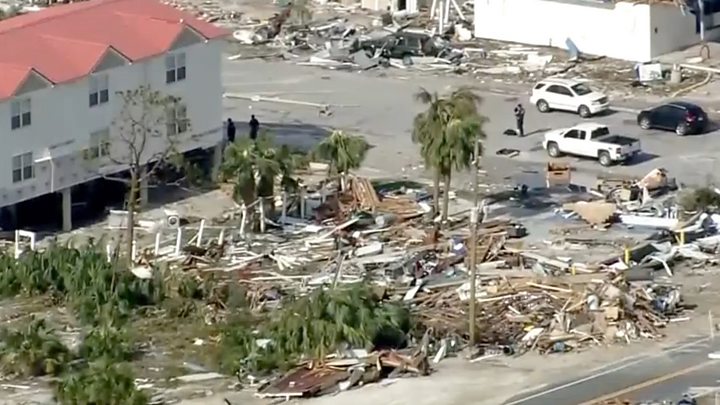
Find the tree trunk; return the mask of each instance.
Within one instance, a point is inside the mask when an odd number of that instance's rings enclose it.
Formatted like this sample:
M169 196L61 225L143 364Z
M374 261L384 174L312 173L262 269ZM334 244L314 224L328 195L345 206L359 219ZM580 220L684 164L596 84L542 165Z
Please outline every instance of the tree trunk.
M127 217L126 240L126 249L128 260L128 264L132 266L132 255L134 235L134 213L137 203L137 194L139 186L139 182L137 170L137 167L131 167L130 172L131 176L130 181L130 187L127 206L127 210L128 214Z
M440 186L441 176L439 170L434 170L433 179L433 197L432 214L434 219L440 211L439 209L440 199Z
M442 216L442 220L443 226L447 220L448 216L449 198L451 179L451 173L449 170L448 173L444 175L444 180L443 178L444 186L443 203Z

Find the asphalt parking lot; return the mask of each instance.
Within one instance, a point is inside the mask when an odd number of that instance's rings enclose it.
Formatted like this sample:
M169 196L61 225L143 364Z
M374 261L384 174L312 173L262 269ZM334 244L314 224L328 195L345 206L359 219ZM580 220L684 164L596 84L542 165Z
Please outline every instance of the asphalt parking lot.
M331 116L320 114L317 107L287 103L225 99L225 114L240 122L246 122L251 114L256 114L264 126L271 129L278 140L307 148L324 137L329 129L338 128L363 134L373 146L366 161L369 170L394 174L403 173L411 177L422 176L422 170L417 168L420 163L416 147L410 140L412 118L424 107L413 100L413 95L421 86L433 91L442 92L461 85L473 86L473 82L461 77L416 77L404 76L382 77L375 72L352 73L297 66L284 62L267 62L258 60L224 61L224 80L226 92L274 97L288 100L331 105ZM641 139L643 154L627 164L604 168L592 159L564 157L576 170L575 179L580 183L590 182L600 173L615 173L641 175L657 167L664 167L681 182L688 184L704 184L713 178L720 149L717 126L705 134L679 137L673 133L656 130L644 131L637 126L635 113L625 110L612 112L588 120L608 125L613 133L634 137ZM584 121L575 114L559 112L543 114L528 104L527 97L496 93L490 88L480 92L485 98L482 110L490 120L485 129L486 134L484 167L496 181L526 172L542 170L549 158L541 145L544 131L565 127ZM504 130L514 125L513 108L519 102L526 104L525 126L528 136L521 138L503 135ZM494 153L501 148L517 149L521 153L514 158L498 157Z

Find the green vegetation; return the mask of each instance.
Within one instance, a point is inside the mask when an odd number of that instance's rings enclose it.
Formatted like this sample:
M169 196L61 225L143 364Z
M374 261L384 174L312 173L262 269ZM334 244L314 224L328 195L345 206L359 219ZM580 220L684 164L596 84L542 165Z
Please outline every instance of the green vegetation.
M110 262L102 251L93 243L81 249L55 246L40 252L34 251L24 253L17 261L9 254L0 255L0 265L4 270L0 275L0 297L11 297L19 295L33 296L51 293L54 298L69 305L75 312L82 323L94 325L110 318L114 321L125 321L133 309L162 302L164 290L161 276L148 280L139 279L115 261Z
M66 375L56 384L56 398L61 404L84 405L145 405L149 402L146 394L136 389L132 371L127 364L116 364L105 359L92 363L87 367L76 373Z
M314 152L318 158L329 163L329 176L335 176L340 175L345 176L352 170L360 168L365 158L369 145L363 137L347 134L341 131L333 131L331 135L318 144ZM342 181L343 185L347 182Z
M91 244L81 249L55 245L43 251L24 253L18 260L7 254L0 255L0 264L5 269L0 274L0 297L50 295L56 303L68 305L81 323L89 327L76 353L71 352L43 320L35 320L23 328L2 331L2 345L0 349L0 363L5 373L23 376L60 375L62 380L57 386L56 396L64 404L122 405L147 403L147 398L134 387L132 371L124 362L132 360L135 350L128 323L139 310L152 307L159 308L170 303L172 297L184 297L189 301L205 297L205 288L211 288L194 280L169 279L166 283L163 271L154 270L154 277L148 280L138 278L115 260L110 261L97 245ZM194 309L194 303L185 303Z
M89 361L94 361L102 359L114 362L123 362L132 360L133 355L135 351L127 329L117 328L110 321L90 330L84 338L79 350L80 356Z
M467 88L459 88L446 96L442 97L436 93L431 93L422 88L414 97L427 106L427 110L414 117L412 137L413 142L420 145L421 155L427 167L433 169L434 177L434 191L433 205L434 215L438 212L440 181L444 182L445 190L443 198L442 217L443 221L447 220L449 199L449 190L453 171L468 169L472 163L475 142L485 139L486 135L483 130L483 125L488 121L487 117L480 114L478 109L483 99Z
M68 349L55 334L53 330L49 329L42 318L31 322L22 329L14 330L3 329L0 333L0 340L2 344L0 348L0 363L3 373L27 377L47 375L57 375L64 370L67 364L73 357Z
M404 345L406 333L410 330L409 314L404 308L395 304L383 303L367 287L355 287L349 290L316 291L285 305L262 323L247 317L230 324L226 329L223 338L222 365L225 370L235 374L267 372L277 368L283 369L293 366L301 359L322 359L343 344L347 344L351 347L371 349L377 345L396 347ZM266 345L257 339L269 339Z
M308 165L307 159L303 154L293 151L285 145L277 146L272 137L265 133L259 136L257 140L253 141L248 138L242 138L229 145L225 152L225 159L221 168L221 178L233 184L235 197L237 201L250 205L260 197L270 197L274 195L276 178L280 177L280 184L286 191L293 191L298 184L293 177L295 171Z

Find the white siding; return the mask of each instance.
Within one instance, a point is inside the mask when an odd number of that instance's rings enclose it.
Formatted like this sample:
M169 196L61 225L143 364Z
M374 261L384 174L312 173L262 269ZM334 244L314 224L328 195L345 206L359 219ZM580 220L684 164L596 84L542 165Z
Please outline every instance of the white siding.
M207 148L217 145L222 140L222 88L220 66L223 40L196 43L177 50L186 54L187 76L185 80L170 84L165 84L165 55L139 62L102 71L109 76L110 103L90 108L88 100L89 90L89 81L87 77L75 82L29 92L20 96L32 98L32 126L14 130L10 129L10 99L0 103L0 207L52 192L98 177L99 170L83 158L82 150L88 147L91 133L105 127L113 128L112 124L122 106L114 92L135 89L142 85L147 85L166 94L181 97L186 105L192 129L179 148L183 152L200 147ZM36 163L35 180L12 184L12 156L32 151L36 160L52 155L52 160ZM119 147L116 142L111 148Z
M581 52L592 55L600 55L624 60L644 62L668 52L682 49L699 41L695 26L695 16L689 13L685 17L677 6L666 4L651 5L622 2L606 4L598 1L576 0L475 0L475 37L561 48L566 48L565 42L569 37ZM715 38L720 30L714 29L707 38Z

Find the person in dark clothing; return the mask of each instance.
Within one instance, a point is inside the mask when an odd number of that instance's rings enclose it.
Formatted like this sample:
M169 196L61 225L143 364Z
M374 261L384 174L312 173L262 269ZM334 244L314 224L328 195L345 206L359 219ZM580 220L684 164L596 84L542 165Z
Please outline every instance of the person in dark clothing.
M227 129L226 127L227 133L227 139L229 143L234 143L235 139L236 132L236 128L234 123L231 118L228 118L227 121Z
M255 115L251 115L251 120L249 121L250 131L250 137L252 140L256 140L258 133L260 124L258 120L256 119Z
M514 109L514 113L516 121L516 126L518 134L518 136L523 137L524 135L524 119L525 111L522 105L518 104Z

